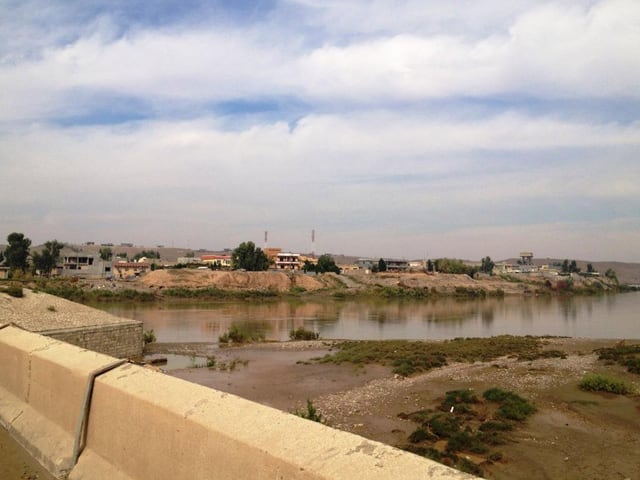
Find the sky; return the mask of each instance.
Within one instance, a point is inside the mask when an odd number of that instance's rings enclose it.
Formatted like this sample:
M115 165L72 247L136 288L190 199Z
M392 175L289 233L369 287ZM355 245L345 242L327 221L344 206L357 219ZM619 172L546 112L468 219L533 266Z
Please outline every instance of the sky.
M156 1L125 0L0 0L0 238L21 231L36 244L51 240L215 249L232 248L249 239L262 247L268 230L268 246L294 251L412 259L447 257L504 259L532 250L537 258L640 261L640 2L636 0L370 0Z

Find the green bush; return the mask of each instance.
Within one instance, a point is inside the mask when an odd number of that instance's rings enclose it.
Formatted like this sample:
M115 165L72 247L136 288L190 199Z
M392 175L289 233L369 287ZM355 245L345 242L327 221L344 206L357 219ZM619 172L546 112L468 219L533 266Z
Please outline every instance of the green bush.
M622 380L615 379L604 375L596 374L588 374L580 381L579 388L586 391L592 391L605 392L623 395L634 393L634 388Z
M308 330L303 327L299 327L298 329L292 329L289 336L291 340L317 340L319 337L319 333L314 331Z
M14 285L12 284L2 290L3 291L9 295L9 296L17 298L22 298L24 295L22 287L18 285Z
M321 413L319 413L311 401L307 399L307 406L306 411L297 411L293 413L302 418L320 423L323 423L323 418Z
M243 343L264 341L265 337L264 333L258 332L250 332L242 330L235 325L232 325L229 330L219 337L219 343L227 344L232 343L241 344Z
M152 343L156 341L156 337L153 329L151 329L143 332L143 341L145 345Z
M525 399L511 392L502 390L498 388L493 388L484 392L483 396L486 400L499 403L501 404L496 413L499 417L511 420L522 421L535 412L536 408Z

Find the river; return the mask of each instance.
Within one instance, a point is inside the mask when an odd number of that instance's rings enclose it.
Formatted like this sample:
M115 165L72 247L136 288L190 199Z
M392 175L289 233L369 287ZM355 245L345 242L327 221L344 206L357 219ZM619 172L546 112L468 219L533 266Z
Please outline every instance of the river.
M290 329L301 327L319 332L321 338L377 340L390 339L443 339L459 337L484 337L504 334L521 335L546 335L593 338L640 338L640 292L596 296L558 297L514 297L479 299L440 298L431 300L337 300L331 299L295 300L272 300L261 302L185 303L133 304L103 304L98 307L119 316L143 321L145 331L153 329L158 342L218 342L218 336L227 331L232 324L249 331L263 333L267 340L288 341Z

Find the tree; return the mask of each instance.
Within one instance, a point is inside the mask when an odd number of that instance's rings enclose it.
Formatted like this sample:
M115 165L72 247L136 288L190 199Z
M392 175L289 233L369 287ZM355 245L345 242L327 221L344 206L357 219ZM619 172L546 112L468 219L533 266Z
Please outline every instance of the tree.
M428 259L427 264L427 272L433 272L434 270L434 266L432 261L430 260L432 259Z
M310 272L315 272L316 267L315 266L315 265L308 260L305 260L302 269L305 273Z
M316 267L316 272L319 273L332 272L340 275L340 268L336 264L334 260L331 256L327 254L322 254L318 259Z
M108 261L112 259L113 255L113 252L111 248L107 247L104 247L99 250L100 259L104 261Z
M27 238L21 233L14 232L9 234L7 238L8 245L5 250L4 254L7 266L13 271L18 269L24 272L27 268L27 262L29 254L29 249L31 245L31 240Z
M607 269L605 273L605 277L618 283L617 275L615 271L613 269L609 268L610 269Z
M268 270L270 262L267 256L259 247L257 249L253 242L249 241L247 242L242 242L237 248L233 250L231 259L232 269L243 269L249 271L259 271Z
M39 271L41 275L49 276L58 263L60 256L60 252L64 246L64 244L55 240L45 242L44 248L41 253L36 252L32 254L32 260L34 268Z
M595 273L595 271L593 265L590 263L588 263L587 266L587 273Z
M581 269L577 267L577 263L576 260L572 260L569 267L569 271L572 273L579 273Z
M386 272L387 270L387 264L383 258L380 258L378 262L378 271L381 272Z
M570 273L569 267L569 263L568 259L565 259L562 264L562 273Z
M484 273L491 275L495 266L495 263L491 260L492 259L488 256L483 258L482 257L480 270Z

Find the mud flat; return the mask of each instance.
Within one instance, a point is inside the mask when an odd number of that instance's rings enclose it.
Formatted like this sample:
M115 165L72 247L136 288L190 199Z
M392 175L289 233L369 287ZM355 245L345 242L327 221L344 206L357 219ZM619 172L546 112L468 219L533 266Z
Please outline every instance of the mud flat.
M378 365L357 366L347 363L338 365L313 361L334 349L333 342L297 342L281 344L266 344L220 349L199 343L192 351L187 343L167 346L167 351L215 356L218 367L222 364L225 369L205 367L171 371L172 375L288 411L302 410L309 398L330 426L396 446L408 445L407 438L418 426L400 415L437 407L448 390L471 389L479 395L488 388L497 387L511 391L527 399L536 406L537 412L511 432L509 443L497 447L503 458L490 464L476 459L487 478L506 479L539 479L554 478L577 479L635 479L640 471L640 396L583 392L577 385L586 373L597 372L620 378L639 389L640 377L617 365L607 365L592 351L597 348L614 346L616 341L608 340L555 338L547 340L545 348L566 352L566 358L544 358L528 361L502 357L486 362L456 363L405 378L393 374L390 367ZM234 370L229 371L228 366L235 360ZM156 344L155 349L161 351L165 347Z

